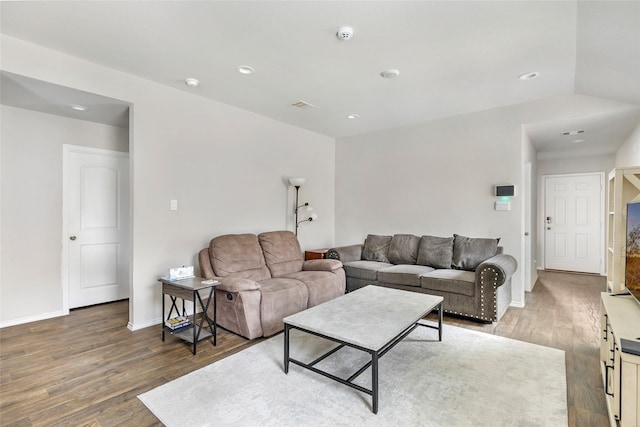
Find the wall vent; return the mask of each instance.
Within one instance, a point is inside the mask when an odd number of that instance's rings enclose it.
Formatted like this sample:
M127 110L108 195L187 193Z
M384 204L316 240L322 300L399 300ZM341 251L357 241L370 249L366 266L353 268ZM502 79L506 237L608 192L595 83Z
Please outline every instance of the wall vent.
M302 100L299 101L292 104L291 105L299 109L303 109L312 108L314 107L314 105Z

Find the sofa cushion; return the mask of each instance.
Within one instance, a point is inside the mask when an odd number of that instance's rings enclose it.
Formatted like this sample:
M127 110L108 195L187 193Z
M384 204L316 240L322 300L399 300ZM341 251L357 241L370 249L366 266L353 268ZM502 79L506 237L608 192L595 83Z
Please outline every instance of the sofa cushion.
M487 238L471 238L454 234L454 239L453 260L452 265L457 269L473 271L482 262L496 255L499 239Z
M452 264L454 241L454 237L444 237L426 236L427 235L420 237L417 260L417 264L429 266L435 268L439 268L450 269Z
M416 262L418 251L418 245L421 239L417 236L406 234L397 234L392 237L387 256L390 263L397 264L416 264Z
M306 309L308 301L308 291L306 286L301 282L297 280L289 278L273 278L260 281L261 290L260 309L260 317L264 336L269 336L275 334L283 329L283 318Z
M252 234L221 235L210 241L209 252L210 262L216 277L223 277L232 276L255 280L255 281L267 279L271 277L270 272L265 263L262 249L256 236Z
M420 279L421 287L427 289L458 294L473 297L475 294L475 272L447 269L439 269L422 275Z
M298 280L306 285L308 293L308 301L307 305L309 308L330 300L344 294L346 286L344 277L344 273L341 269L336 272L315 270L311 271L301 271L288 274L284 277Z
M433 268L426 266L417 265L399 264L401 265L396 265L380 270L377 275L379 282L383 282L389 284L403 285L419 287L421 286L420 277L422 274L426 274L433 271Z
M380 262L360 260L361 261L353 261L342 264L345 270L346 276L360 279L376 281L377 279L377 272L382 269L393 266L392 264Z
M368 261L374 261L388 263L388 250L393 236L382 236L369 234L365 240L362 255L362 259Z
M304 259L297 237L292 231L274 231L259 234L258 239L264 253L265 262L271 273L271 277L279 277L294 272L301 271Z

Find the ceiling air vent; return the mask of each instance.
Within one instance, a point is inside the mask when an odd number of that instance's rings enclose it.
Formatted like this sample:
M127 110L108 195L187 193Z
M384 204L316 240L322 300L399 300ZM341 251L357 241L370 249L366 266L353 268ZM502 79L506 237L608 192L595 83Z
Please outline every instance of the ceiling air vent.
M565 136L574 136L576 135L585 133L585 130L572 130L574 131L563 132L562 135Z
M302 100L299 101L292 104L291 105L299 109L303 109L312 108L314 107L314 105L309 103Z

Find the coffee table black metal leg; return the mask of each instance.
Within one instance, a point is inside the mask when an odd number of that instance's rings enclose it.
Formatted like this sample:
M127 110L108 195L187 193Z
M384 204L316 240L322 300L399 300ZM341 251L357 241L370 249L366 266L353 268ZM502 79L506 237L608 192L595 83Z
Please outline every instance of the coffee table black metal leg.
M375 415L378 411L378 352L374 350L371 354L372 358L372 362L371 366L372 370L372 410Z
M438 312L438 327L439 341L442 341L443 323L443 303L442 301L439 305Z
M289 366L289 334L289 325L285 323L284 326L284 370L285 374L288 374Z

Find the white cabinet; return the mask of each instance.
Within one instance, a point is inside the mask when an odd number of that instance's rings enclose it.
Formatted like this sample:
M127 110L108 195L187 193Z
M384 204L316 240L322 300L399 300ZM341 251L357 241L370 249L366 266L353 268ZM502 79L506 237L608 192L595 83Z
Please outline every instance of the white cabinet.
M602 326L600 359L610 423L612 427L633 427L640 426L640 305L630 296L601 293L602 307Z
M630 167L628 168L616 168L609 173L607 200L608 221L607 226L607 291L614 293L622 292L624 288L625 277L626 237L626 203L640 201L640 167Z

